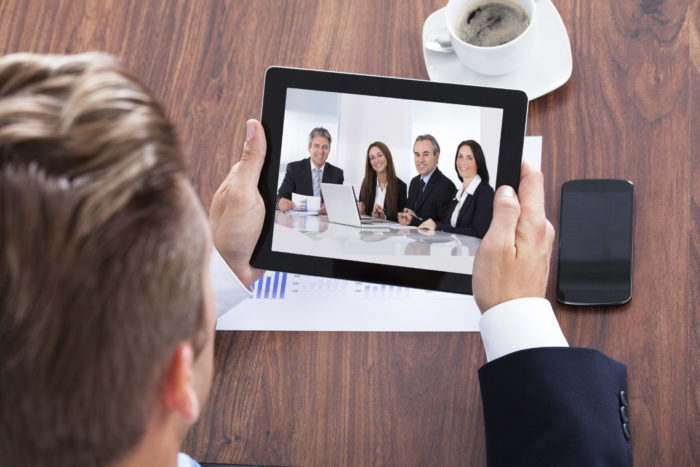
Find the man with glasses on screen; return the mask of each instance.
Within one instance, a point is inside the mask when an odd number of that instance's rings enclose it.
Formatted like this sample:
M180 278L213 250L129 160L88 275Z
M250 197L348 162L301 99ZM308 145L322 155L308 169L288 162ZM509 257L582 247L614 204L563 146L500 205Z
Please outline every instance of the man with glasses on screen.
M413 149L415 165L418 175L411 180L406 205L404 212L398 214L398 220L400 224L417 226L429 219L437 220L453 198L457 190L453 182L438 169L438 162L440 155L440 147L436 139L430 134L417 136Z
M199 417L212 381L215 318L249 296L248 286L263 273L250 267L250 257L263 226L264 204L257 186L267 147L260 122L248 120L243 153L213 197L209 224L189 181L173 128L153 96L114 58L98 54L55 56L21 54L0 58L0 427L0 454L3 465L54 466L193 466L198 464L178 451L187 431ZM554 232L544 213L543 176L524 163L518 195L509 186L500 187L495 196L493 220L474 261L474 297L484 314L480 325L488 362L480 370L488 465L631 465L625 366L593 350L568 348L545 294Z
M292 162L287 165L286 173L277 195L277 206L280 211L284 212L294 209L295 205L292 201L292 193L308 196L322 196L320 183L342 184L344 180L343 170L326 162L330 152L331 142L331 135L325 128L317 127L310 132L308 145L309 157L300 161ZM326 214L325 204L322 204L318 214Z

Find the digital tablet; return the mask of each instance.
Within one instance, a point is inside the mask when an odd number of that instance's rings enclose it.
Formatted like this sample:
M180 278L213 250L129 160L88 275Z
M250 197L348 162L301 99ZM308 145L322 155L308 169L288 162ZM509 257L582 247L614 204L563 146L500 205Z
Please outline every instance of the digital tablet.
M263 231L250 262L256 268L467 294L472 294L471 282L474 257L490 220L493 191L503 183L518 188L528 105L527 95L521 91L385 77L274 67L266 71L261 121L267 135L267 154L259 185L266 209ZM340 198L326 189L334 202L327 204L321 188L330 184L349 185Z

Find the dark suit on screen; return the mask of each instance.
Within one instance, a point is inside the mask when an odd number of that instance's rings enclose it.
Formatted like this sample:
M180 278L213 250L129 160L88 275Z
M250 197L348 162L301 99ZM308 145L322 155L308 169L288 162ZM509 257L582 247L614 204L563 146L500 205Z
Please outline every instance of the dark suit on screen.
M396 178L397 184L397 212L402 212L406 205L407 195L407 187L405 183L398 178ZM376 180L371 188L369 200L361 200L365 206L365 215L372 215L376 193ZM398 219L397 215L392 215L386 214L386 219L397 223ZM383 209L385 213L387 212L386 197L385 199Z
M626 366L595 350L582 348L553 347L530 349L512 353L487 363L479 371L479 375L484 413L488 466L632 466L632 452L630 440Z
M467 196L461 208L457 218L456 227L452 227L451 220L454 210L457 206L458 200L454 199L449 203L440 220L437 224L437 230L471 236L479 238L483 238L489 227L492 219L493 213L494 190L489 184L482 181L476 189L473 194Z
M421 176L419 175L413 178L410 183L408 196L406 207L413 210L417 216L425 220L431 218L437 222L441 219L441 215L453 198L457 190L453 182L447 178L437 167L430 178L423 191L420 190L420 184ZM422 222L415 218L411 218L411 225L417 226Z
M281 198L292 199L292 193L296 193L307 196L313 196L313 184L310 157L303 160L292 162L287 165L285 176L278 190L277 201ZM322 183L326 183L343 184L344 179L343 170L326 162L323 169Z

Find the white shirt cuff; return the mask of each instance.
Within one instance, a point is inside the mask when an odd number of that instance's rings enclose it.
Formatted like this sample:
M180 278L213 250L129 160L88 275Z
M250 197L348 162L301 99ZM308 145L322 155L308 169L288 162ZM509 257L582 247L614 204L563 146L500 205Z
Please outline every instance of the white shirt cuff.
M238 278L229 267L214 245L213 244L211 253L210 272L211 284L215 295L217 319L243 301L252 295L252 291L242 284Z
M568 347L568 343L563 334L554 314L550 302L543 298L521 298L499 304L486 311L481 318L479 324L482 339L486 352L487 360L491 361L516 351L541 347Z

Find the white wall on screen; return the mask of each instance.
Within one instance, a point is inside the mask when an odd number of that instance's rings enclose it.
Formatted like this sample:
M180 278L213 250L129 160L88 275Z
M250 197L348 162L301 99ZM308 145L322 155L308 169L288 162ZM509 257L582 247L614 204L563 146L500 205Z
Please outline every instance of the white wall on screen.
M489 174L489 184L495 189L497 169L498 156L500 148L500 141L502 124L503 110L501 109L485 107L481 109L481 138L476 140L481 144L484 153Z
M330 132L332 140L331 149L328 160L332 165L337 165L337 158L333 150L337 143L338 125L338 111L340 97L338 93L305 90L289 88L287 92L285 107L284 125L282 138L280 164L280 177L278 181L278 188L281 183L285 173L287 163L309 157L308 146L308 137L312 129L318 127L324 127Z
M369 144L378 141L385 143L391 151L393 161L398 175L400 168L409 162L407 155L411 154L411 148L408 143L410 139L410 101L398 99L347 94L343 94L340 99L339 128L339 144L337 148L339 155L339 162L344 171L345 183L354 185L358 194L363 179L366 164L365 160Z

